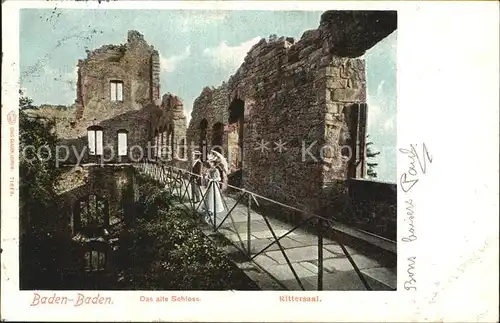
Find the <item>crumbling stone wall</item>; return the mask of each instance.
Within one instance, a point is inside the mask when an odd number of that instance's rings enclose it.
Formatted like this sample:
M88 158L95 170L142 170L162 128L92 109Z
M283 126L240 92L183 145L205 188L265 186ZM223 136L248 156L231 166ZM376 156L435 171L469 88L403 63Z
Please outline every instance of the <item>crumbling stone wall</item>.
M109 166L103 167L97 166L86 165L82 166L68 168L62 176L56 187L56 191L58 195L60 209L58 213L50 216L58 217L53 221L54 227L54 231L66 232L72 236L74 232L74 212L75 202L79 199L90 194L93 194L103 198L108 202L110 227L118 230L118 224L127 218L127 212L132 210L126 207L129 201L134 201L133 193L134 177L134 170L132 166L125 165Z
M212 130L214 125L218 123L227 124L229 117L230 98L228 84L224 82L219 88L209 87L205 87L199 97L196 98L193 105L193 110L189 126L186 131L186 136L190 146L197 147L194 149L200 149L201 130L202 132L201 125L204 121L208 125L205 132L207 134L204 137L207 143L211 143L212 139ZM227 138L228 134L226 130L223 137L224 155L228 156ZM193 157L191 153L188 158L193 159Z
M78 62L78 85L75 104L76 108L74 122L69 126L74 129L71 138L80 138L86 136L86 129L93 124L98 124L104 128L103 135L105 145L117 151L117 130L123 129L129 132L130 146L144 144L150 132L145 131L150 120L148 113L141 110L158 99L159 85L157 66L158 52L146 42L140 33L132 30L128 32L127 43L120 45L106 45L96 50L87 52L87 58ZM123 85L123 94L121 101L111 101L111 81L120 81Z
M87 58L78 62L78 77L75 103L71 107L42 105L36 109L29 111L30 114L56 120L56 132L60 140L59 161L53 166L62 167L69 164L69 169L62 176L57 188L60 200L60 217L54 219L53 224L59 231L70 233L74 202L84 195L95 194L106 198L109 202L109 212L111 221L120 222L127 210L125 203L133 200L133 167L122 164L131 161L127 156L118 156L118 130L126 130L128 151L135 161L149 157L148 143L152 142L159 129L175 130L174 143L185 137L186 123L181 99L172 94L166 94L160 102L160 67L158 52L144 40L143 36L137 31L129 31L126 45L106 45L96 50L87 52ZM88 155L87 127L97 125L103 128L103 158ZM110 93L110 80L123 81L123 101L112 101ZM87 164L90 162L103 162L98 166Z
M200 137L200 124L204 118L208 121L207 141L210 145L212 126L218 122L228 125L229 106L236 100L244 100L243 163L243 173L242 186L257 193L306 210L315 212L320 209L322 201L322 187L328 181L346 179L349 164L339 147L352 144L350 133L351 109L366 101L365 63L362 58L339 57L333 54L330 46L331 30L321 25L319 29L306 31L297 43L291 38L271 38L267 41L263 39L251 48L239 69L228 81L217 88L205 88L194 104L191 121L187 133L189 142L199 143ZM231 149L227 146L228 132L227 127L223 139L224 151L226 156ZM263 151L257 149L261 140L269 143ZM286 143L281 153L276 145L279 141ZM329 148L321 149L326 144Z
M187 122L185 117L183 104L180 98L170 93L163 95L161 105L155 109L155 116L152 120L152 138L151 143L155 148L154 156L165 163L179 167L185 168L187 161L187 150L186 136Z
M79 79L76 98L77 108L76 119L82 121L91 121L95 118L99 120L108 119L127 111L140 109L145 105L156 100L160 96L153 97L153 84L158 87L157 70L153 76L153 55L157 60L158 52L144 40L143 36L138 31L129 31L126 45L106 45L96 50L87 52L87 58L78 62L78 71ZM123 81L123 101L112 102L110 95L110 81Z
M178 104L174 104L170 112L163 114L162 110L166 109L160 101L160 70L159 53L145 41L143 35L136 31L132 30L128 32L127 43L119 45L106 45L92 51L87 51L87 58L79 60L77 86L75 103L70 107L52 106L44 105L31 112L49 118L56 118L56 131L62 143L69 148L69 156L64 162L68 164L73 164L79 161L79 155L88 147L87 128L93 125L97 125L103 128L104 162L127 162L130 158L117 156L118 146L118 130L127 130L127 141L129 153L137 161L141 155L148 157L147 145L155 134L155 127L161 117L164 123L175 124L178 130L176 133L177 139L185 135L186 124L180 99L176 97ZM122 100L116 101L111 100L111 81L120 81L123 85L123 93ZM87 150L80 162L84 163L95 160L88 155ZM66 152L62 150L61 155L66 156Z

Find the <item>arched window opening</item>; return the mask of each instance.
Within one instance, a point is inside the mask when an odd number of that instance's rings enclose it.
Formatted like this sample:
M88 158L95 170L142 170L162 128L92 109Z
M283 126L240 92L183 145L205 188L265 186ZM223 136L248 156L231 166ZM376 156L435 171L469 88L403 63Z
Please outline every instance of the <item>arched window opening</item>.
M159 155L159 135L157 132L154 138L154 157L158 157Z
M168 136L168 129L166 129L163 133L163 157L167 158L169 156L169 152L168 151L170 146Z
M183 137L183 139L180 139L179 146L179 159L183 160L186 159L186 141Z
M222 153L223 138L224 130L224 126L223 124L219 122L214 125L212 129L212 149L219 152L220 153Z
M229 152L228 159L230 166L233 170L240 170L243 166L242 158L243 154L243 150L244 110L244 101L238 99L234 99L229 108L228 133L228 142Z
M243 119L244 115L244 101L239 99L234 99L230 105L229 110L229 124L231 124L239 122Z
M150 147L152 147L152 143L150 139L147 143L147 145L146 154L142 157L145 159L149 159Z
M88 236L103 236L105 233L105 229L109 226L108 205L107 201L103 198L93 194L91 194L81 198L75 203L74 212L74 225L75 233L78 232Z
M164 158L166 154L165 150L166 146L166 138L165 133L162 128L161 130L160 128L159 139L159 156L162 158Z
M126 156L128 153L128 131L124 129L120 129L117 133L118 137L118 155L121 156Z
M94 155L101 156L103 152L103 128L99 126L95 125L88 127L87 130L87 136L89 152L90 155Z
M204 161L206 160L207 150L207 146L206 148L207 143L206 141L207 133L208 123L206 119L201 119L199 131L200 129L199 147L201 154L200 160Z
M176 157L175 154L176 150L176 145L174 135L173 127L171 127L171 131L168 138L169 148L168 146L169 156L169 160L171 160Z
M105 270L106 264L106 254L104 251L96 250L87 250L84 255L85 259L85 271L88 271L92 272L97 271L101 271Z

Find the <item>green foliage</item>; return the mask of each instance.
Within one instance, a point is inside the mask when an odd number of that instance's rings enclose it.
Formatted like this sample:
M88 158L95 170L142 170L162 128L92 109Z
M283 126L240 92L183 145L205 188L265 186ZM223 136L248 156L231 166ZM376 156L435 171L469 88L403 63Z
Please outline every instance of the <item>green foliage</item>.
M165 211L169 210L172 204L172 198L166 190L159 189L159 185L155 182L140 175L136 176L139 194L136 204L136 218L151 220L158 216L158 211L161 210Z
M21 97L19 101L19 116L20 128L19 133L20 153L19 157L20 189L19 187L21 216L27 221L22 223L31 223L30 228L22 228L30 230L41 230L44 224L48 210L52 210L56 205L56 196L54 185L60 174L60 170L55 167L54 159L56 146L58 142L57 136L54 131L55 121L29 115L26 110L33 109L32 100L26 97Z
M211 240L204 235L197 227L199 217L184 208L172 206L172 197L162 191L155 182L139 177L137 181L139 188L139 197L137 203L136 227L129 232L128 239L123 239L120 251L122 255L120 263L124 283L128 288L154 290L213 290L236 289L240 284L241 278L224 253L216 248Z
M52 281L57 272L54 259L60 252L62 243L53 243L56 239L48 233L49 227L49 221L56 208L56 196L54 185L59 175L59 170L54 167L54 160L49 157L55 155L55 148L57 144L57 137L53 130L55 124L54 120L49 120L29 115L28 110L35 110L32 100L23 96L21 91L21 96L19 100L19 171L20 179L19 183L20 219L20 252L21 288L40 288L41 284Z

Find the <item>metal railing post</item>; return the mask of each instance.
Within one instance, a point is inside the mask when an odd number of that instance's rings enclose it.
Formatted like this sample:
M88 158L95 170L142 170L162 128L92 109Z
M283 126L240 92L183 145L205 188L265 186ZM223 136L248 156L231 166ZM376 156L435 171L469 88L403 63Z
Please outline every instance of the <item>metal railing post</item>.
M319 218L318 225L318 269L317 286L317 290L322 292L323 288L323 221Z
M229 187L239 190L243 193L230 209L223 196L219 183L213 180L209 180L208 188L204 194L200 186L194 185L201 195L201 201L198 203L192 203L192 207L196 213L200 207L207 202L208 194L212 184L213 195L213 210L205 210L213 215L213 231L216 233L228 217L231 221L234 228L236 226L230 213L235 209L239 202L243 200L246 194L248 199L247 206L247 231L246 236L247 238L246 247L238 231L237 235L240 243L238 249L244 253L246 248L248 255L251 261L270 248L273 244L277 244L280 251L301 289L305 290L304 286L283 246L280 241L301 226L315 218L317 219L317 251L318 258L317 267L317 290L320 291L324 290L324 239L327 230L334 229L332 232L328 231L328 234L333 234L333 239L338 243L349 262L367 290L372 290L365 277L352 258L349 252L337 234L334 228L330 227L330 223L335 221L296 208L250 192L240 188L229 185ZM309 217L303 219L294 227L278 237L271 225L266 215L261 215L272 235L273 241L263 249L252 254L251 229L252 231L252 205L261 206L256 197L262 198L262 199L295 211L301 212ZM173 167L145 160L135 165L136 169L142 169L145 175L149 175L163 181L168 182L168 189L173 192L178 191L180 200L182 200L187 193L190 202L193 202L189 196L190 189L193 184L193 178L186 183L182 177L183 172L193 175L193 173ZM217 203L216 188L221 199L222 209L218 212L229 210L225 216L221 216L221 221L217 226ZM284 285L280 284L282 287L286 288Z
M217 183L213 180L212 181L213 189L212 187L213 195L213 218L214 216L213 223L213 231L215 232L217 231L216 220L216 212L217 214L216 205L216 192L217 186L216 188Z
M251 240L250 236L251 230L251 203L252 197L250 193L247 193L248 198L247 211L247 245L248 255L251 256Z

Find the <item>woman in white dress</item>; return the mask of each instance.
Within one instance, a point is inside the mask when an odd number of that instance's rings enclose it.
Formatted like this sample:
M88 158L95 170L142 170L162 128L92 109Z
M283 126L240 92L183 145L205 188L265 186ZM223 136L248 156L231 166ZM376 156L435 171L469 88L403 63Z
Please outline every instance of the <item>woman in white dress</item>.
M208 169L206 174L207 184L207 190L204 201L204 205L203 207L209 214L220 213L224 211L224 205L222 199L220 187L221 177L219 170L215 166L215 162L210 161L205 164Z
M223 193L228 187L228 165L227 161L223 155L217 151L213 149L208 157L208 161L210 161L214 163L216 168L219 170L219 173L221 177L221 186L220 186Z

